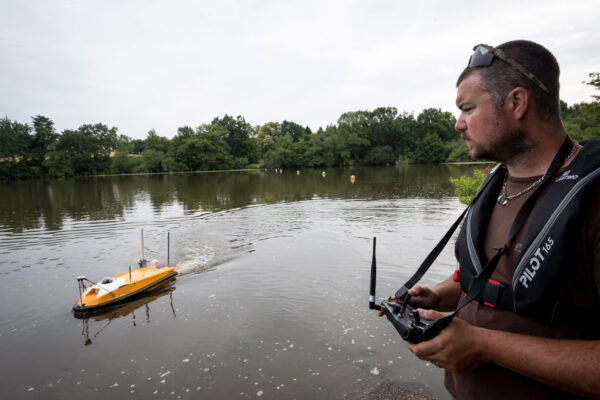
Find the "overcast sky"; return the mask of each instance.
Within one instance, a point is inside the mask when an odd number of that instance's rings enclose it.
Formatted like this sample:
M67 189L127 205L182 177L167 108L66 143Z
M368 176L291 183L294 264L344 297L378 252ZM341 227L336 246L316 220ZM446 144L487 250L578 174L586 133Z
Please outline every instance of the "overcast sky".
M74 129L85 123L104 123L133 138L144 138L150 129L171 139L182 125L196 127L224 114L241 115L252 125L289 120L316 129L335 123L343 112L393 106L416 115L425 108L434 107L455 113L455 79L466 64L475 43L495 45L514 39L535 40L553 51L561 66L561 98L570 104L591 100L592 88L582 83L590 72L600 72L600 0L483 1L331 0L231 0L193 1L65 0L43 1L4 0L0 1L0 116L30 124L32 115L45 115L53 120L58 131Z

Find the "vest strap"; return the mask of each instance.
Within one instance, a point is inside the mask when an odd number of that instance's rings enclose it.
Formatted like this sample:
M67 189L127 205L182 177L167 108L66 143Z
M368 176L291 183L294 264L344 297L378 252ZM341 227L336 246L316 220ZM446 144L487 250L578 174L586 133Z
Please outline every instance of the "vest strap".
M475 298L485 305L494 308L515 311L513 295L513 291L503 284L497 281L489 279L479 296Z

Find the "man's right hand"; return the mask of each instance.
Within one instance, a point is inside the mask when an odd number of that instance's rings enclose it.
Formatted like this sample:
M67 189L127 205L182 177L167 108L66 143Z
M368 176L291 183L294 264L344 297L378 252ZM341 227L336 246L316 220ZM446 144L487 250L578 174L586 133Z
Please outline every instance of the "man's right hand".
M454 311L456 308L462 292L458 283L453 280L453 275L444 280L432 288L419 286L415 286L408 290L408 294L412 295L409 304L414 308L431 309L444 312L450 311ZM379 311L379 317L384 315L383 311ZM391 299L395 299L395 297L391 297Z
M441 298L435 290L428 287L415 286L408 290L408 293L411 297L409 304L414 308L420 308L438 310L441 302Z
M438 310L441 299L439 295L432 289L427 287L415 286L407 291L410 296L409 304L414 308L418 308L431 309ZM378 314L381 318L384 314L383 310L380 310ZM389 300L394 300L396 299L393 295Z

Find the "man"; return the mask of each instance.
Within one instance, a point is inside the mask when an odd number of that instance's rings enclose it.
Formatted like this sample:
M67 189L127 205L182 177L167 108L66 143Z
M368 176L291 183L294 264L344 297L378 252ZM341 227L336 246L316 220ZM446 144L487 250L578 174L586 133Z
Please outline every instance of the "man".
M439 311L453 311L469 291L480 272L487 267L493 268L491 260L498 254L499 259L491 278L475 300L460 309L448 327L433 339L418 344L408 343L408 348L418 357L446 370L445 385L453 396L460 399L531 399L600 397L600 205L600 141L595 139L581 144L571 142L560 120L559 101L559 67L553 55L541 45L527 41L512 41L496 47L479 44L457 83L457 105L461 113L455 127L465 141L473 158L500 161L500 165L488 177L489 182L469 211L456 244L456 252L459 263L459 280L450 278L432 288L415 286L409 290L412 305L420 308L420 318L435 320L446 316ZM510 238L511 229L519 211L540 187L533 209L526 213L524 223L515 222L517 233ZM553 160L559 170L552 176L547 176Z

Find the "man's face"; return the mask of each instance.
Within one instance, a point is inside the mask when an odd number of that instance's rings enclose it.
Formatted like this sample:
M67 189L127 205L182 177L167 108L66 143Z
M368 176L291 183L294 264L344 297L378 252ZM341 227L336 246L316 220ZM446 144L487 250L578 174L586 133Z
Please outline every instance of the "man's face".
M483 91L478 84L479 78L478 73L473 73L462 81L457 90L456 104L460 111L460 115L456 123L455 128L466 142L472 158L499 161L507 163L514 159L522 149L523 144L527 148L527 139L524 132L509 126L508 122L503 110L497 108L489 92Z

